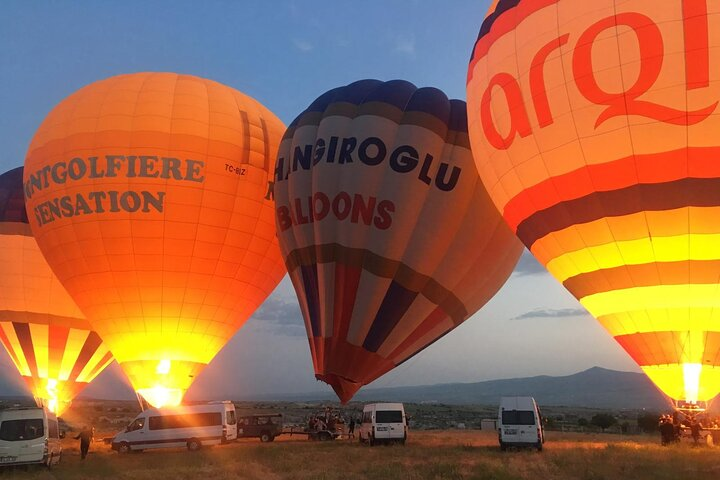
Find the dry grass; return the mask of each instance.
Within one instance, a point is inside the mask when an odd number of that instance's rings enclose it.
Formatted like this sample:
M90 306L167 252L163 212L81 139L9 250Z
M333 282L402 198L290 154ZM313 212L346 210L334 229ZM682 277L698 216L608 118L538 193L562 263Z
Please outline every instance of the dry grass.
M233 444L204 449L196 454L177 449L152 451L137 454L119 455L100 442L93 444L89 458L81 463L76 442L66 439L63 463L51 471L38 468L30 471L5 471L4 478L50 479L125 479L129 480L242 479L339 479L418 479L543 480L547 479L570 480L632 479L636 480L717 479L720 474L719 450L703 446L696 448L686 444L662 448L655 437L622 437L617 435L565 434L550 432L543 452L527 451L499 452L495 433L472 431L413 431L407 446L367 447L354 442L340 441L323 443L282 437L270 444L261 444L256 440L243 440Z

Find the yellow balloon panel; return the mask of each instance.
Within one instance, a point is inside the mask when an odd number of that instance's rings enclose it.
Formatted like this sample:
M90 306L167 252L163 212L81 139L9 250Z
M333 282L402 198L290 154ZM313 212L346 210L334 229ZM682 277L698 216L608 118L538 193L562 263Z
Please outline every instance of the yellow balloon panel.
M167 73L140 73L110 78L85 87L61 102L40 126L30 146L26 160L25 190L31 226L46 257L64 285L110 348L137 390L169 388L184 392L195 377L275 287L285 271L275 235L269 172L285 125L257 101L227 86L197 77Z
M597 318L668 396L680 400L708 400L720 392L715 371L720 364L720 345L714 340L720 329L716 311L720 258L716 247L719 233L720 148L718 144L720 84L720 39L712 33L720 30L720 4L704 1L603 0L591 3L566 0L500 0L493 5L483 24L470 61L467 84L469 132L478 170L496 206L521 240L546 267Z

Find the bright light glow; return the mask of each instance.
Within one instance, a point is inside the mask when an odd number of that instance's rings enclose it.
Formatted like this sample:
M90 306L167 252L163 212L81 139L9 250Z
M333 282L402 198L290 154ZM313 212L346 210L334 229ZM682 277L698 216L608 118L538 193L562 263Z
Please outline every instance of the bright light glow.
M157 386L150 388L136 390L151 406L159 408L165 406L176 406L180 404L184 393L181 389L175 388L169 388L161 386Z
M47 406L49 410L57 414L58 412L58 404L57 391L58 381L55 379L48 379L47 381L45 390L46 390L48 402L47 401Z
M169 359L162 359L158 364L156 371L157 374L166 375L170 372L171 367L171 363Z
M685 400L688 402L695 403L698 401L700 385L700 376L702 369L702 364L690 363L683 364L683 369L685 393Z

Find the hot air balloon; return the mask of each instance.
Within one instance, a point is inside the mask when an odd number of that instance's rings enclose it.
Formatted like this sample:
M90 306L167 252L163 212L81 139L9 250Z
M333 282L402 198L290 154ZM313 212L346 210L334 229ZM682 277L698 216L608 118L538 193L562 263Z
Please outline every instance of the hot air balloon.
M720 233L719 156L717 103L720 98L720 39L710 33L720 30L720 4L699 0L642 2L638 0L583 2L567 0L500 0L484 21L470 60L467 88L470 139L481 178L507 222L533 254L607 330L660 389L679 404L709 401L720 392L720 250L717 242Z
M57 279L42 255L32 234L26 213L23 191L23 168L19 167L0 175L0 286L0 340L34 396L60 416L76 395L113 360L111 354Z
M347 402L358 389L402 363L463 322L493 296L509 276L523 249L493 206L475 171L468 140L465 102L449 99L435 88L419 88L406 81L363 80L324 93L296 118L284 135L276 161L274 187L277 226L281 249L304 315L316 377L330 384L342 402Z
M141 73L117 76L91 84L66 98L48 114L29 146L25 164L24 187L31 228L50 266L111 351L137 392L153 406L177 404L195 378L280 281L285 271L276 240L269 176L284 126L271 112L255 100L227 86L198 77L168 73Z

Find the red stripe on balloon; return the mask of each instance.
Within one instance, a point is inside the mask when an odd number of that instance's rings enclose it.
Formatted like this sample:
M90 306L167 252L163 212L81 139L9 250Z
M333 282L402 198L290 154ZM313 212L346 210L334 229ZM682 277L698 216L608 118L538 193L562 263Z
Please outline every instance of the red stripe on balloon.
M66 345L70 330L68 327L53 325L49 325L49 329L48 346L49 350L48 369L48 378L57 379L59 376Z
M709 86L709 51L708 46L709 42L707 14L707 0L682 0L684 36L686 60L686 80L688 89L704 88Z
M687 363L688 357L697 358L697 362L705 366L720 366L720 359L717 352L720 352L720 332L702 332L703 342L697 346L703 348L702 355L698 357L696 352L691 352L686 350L689 346L688 331L664 331L662 332L650 332L616 336L615 339L640 366L646 366Z
M13 322L13 326L21 346L24 355L30 371L30 375L33 377L39 377L35 352L33 347L33 343L29 324L25 323L19 323Z
M99 362L96 363L96 364L88 374L87 378L90 382L104 367L111 362L113 358L112 353L108 351Z
M502 214L515 232L520 223L537 212L566 201L577 199L595 192L610 191L620 189L640 183L649 184L669 182L684 178L714 178L720 176L720 147L689 147L677 150L643 155L633 155L606 163L586 166L564 174L549 178L520 192L505 205Z
M96 332L91 331L85 341L71 372L69 379L71 381L76 381L81 372L85 368L92 357L100 346L102 342L100 338Z
M448 318L447 314L438 306L397 348L387 357L397 363L400 359L396 358L416 342L426 335L434 328L443 321Z
M0 327L0 339L17 367L20 368L21 364L12 344L6 334L3 328Z
M333 337L339 339L346 340L354 308L362 270L361 268L350 266L340 263L336 263L335 268L335 290L333 323Z

